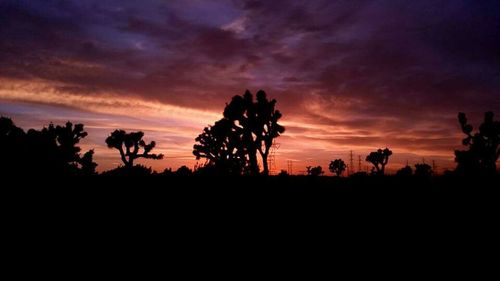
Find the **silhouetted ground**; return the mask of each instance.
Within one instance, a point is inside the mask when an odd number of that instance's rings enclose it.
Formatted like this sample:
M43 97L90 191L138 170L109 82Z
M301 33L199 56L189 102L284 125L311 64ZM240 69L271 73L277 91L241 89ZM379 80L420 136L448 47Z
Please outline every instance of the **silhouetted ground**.
M271 206L285 205L294 206L308 205L327 208L345 205L371 206L384 209L384 204L407 208L424 204L437 205L452 205L463 207L473 204L481 205L481 201L498 200L497 194L500 187L500 176L479 179L453 176L444 176L428 178L409 177L405 178L392 176L380 177L365 176L348 178L293 176L243 177L174 176L154 175L145 177L127 177L111 176L75 177L51 179L46 178L14 177L3 184L3 191L35 200L57 201L57 203L71 204L71 201L92 202L105 205L142 205L172 206L186 204L196 206L216 207L217 204L238 207L242 205L263 204Z
M109 248L116 254L126 256L136 249L162 249L158 254L173 255L174 260L196 258L209 261L221 252L221 246L232 251L226 253L232 261L235 252L245 255L249 253L272 264L273 258L266 253L274 249L284 255L296 255L299 250L319 250L329 247L327 254L337 254L340 247L355 257L362 251L372 254L371 261L388 252L388 245L397 250L394 255L419 253L436 259L436 264L440 264L440 256L433 256L430 251L446 248L445 252L451 255L462 254L468 249L486 249L491 245L483 238L495 234L498 209L498 178L480 180L441 177L426 179L386 177L382 178L371 177L352 179L325 177L314 178L302 176L278 177L181 177L171 176L129 177L99 177L45 179L22 177L14 184L2 183L1 196L7 234L42 254L52 250L52 245L77 245L78 252L91 252L98 260L107 258L96 253ZM300 258L308 258L316 254L308 254Z

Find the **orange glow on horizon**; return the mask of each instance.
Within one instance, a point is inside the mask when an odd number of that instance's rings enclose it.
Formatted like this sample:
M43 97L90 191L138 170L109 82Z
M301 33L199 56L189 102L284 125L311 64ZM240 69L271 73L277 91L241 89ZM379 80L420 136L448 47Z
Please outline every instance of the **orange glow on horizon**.
M192 154L192 148L195 138L205 126L212 124L222 117L222 104L220 112L215 112L144 100L138 97L125 97L115 94L83 95L55 91L49 84L39 81L28 84L20 82L9 81L10 88L0 88L0 99L9 102L19 102L31 104L45 104L75 111L75 117L80 111L97 116L87 121L83 120L90 137L81 144L83 150L94 149L99 171L111 169L121 164L116 151L107 148L104 144L104 138L115 129L120 128L130 131L141 130L145 132L145 139L157 141L156 152L165 154L165 159L158 161L140 161L158 171L170 167L175 169L183 165L193 168L197 162ZM424 158L438 160L441 168L453 168L452 150L438 151L426 148L407 148L383 141L385 135L379 131L364 132L341 124L348 121L344 112L336 114L325 114L324 117L339 121L334 125L315 123L296 114L290 117L284 116L281 122L287 129L286 133L275 141L281 145L275 153L274 173L287 169L291 160L294 174L304 174L306 166L321 165L326 171L330 160L340 158L349 163L349 151L353 150L356 156L354 171L358 170L358 155L362 157L362 171L370 164L363 160L369 152L380 147L389 147L398 154L403 154L415 163ZM324 112L322 105L313 101L303 106L307 111ZM392 161L388 167L389 172L401 167L406 160ZM348 143L353 139L368 139L366 143ZM64 122L67 120L47 120L51 122ZM81 122L77 116L76 117L70 121ZM419 138L417 134L407 138ZM368 143L370 139L379 141ZM203 158L199 163L203 163Z

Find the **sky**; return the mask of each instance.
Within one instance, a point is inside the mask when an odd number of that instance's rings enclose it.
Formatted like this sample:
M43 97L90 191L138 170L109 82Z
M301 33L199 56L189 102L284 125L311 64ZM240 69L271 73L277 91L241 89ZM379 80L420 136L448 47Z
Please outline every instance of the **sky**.
M120 165L118 152L107 148L103 140L115 129L145 132L145 141L157 141L157 151L166 154L164 160L140 162L160 171L168 167L175 169L182 165L193 167L197 161L191 153L195 137L208 125L220 119L225 105L234 95L265 90L270 98L276 98L286 132L276 140L280 147L275 151L276 171L287 168L290 160L293 174L303 173L306 166L322 165L325 170L332 159L342 158L349 164L349 152L353 150L354 170L358 170L358 155L363 170L370 165L363 160L369 152L381 148L389 147L394 153L388 166L389 171L420 162L435 163L439 171L455 168L453 150L461 148L462 135L457 120L457 112L466 112L477 129L485 111L500 112L500 1L494 0L345 1L323 0L298 1L288 0L259 1L255 0L174 0L167 1L78 0L0 0L0 115L11 117L18 126L25 128L40 128L51 123L84 123L89 135L81 144L82 149L94 149L100 172Z

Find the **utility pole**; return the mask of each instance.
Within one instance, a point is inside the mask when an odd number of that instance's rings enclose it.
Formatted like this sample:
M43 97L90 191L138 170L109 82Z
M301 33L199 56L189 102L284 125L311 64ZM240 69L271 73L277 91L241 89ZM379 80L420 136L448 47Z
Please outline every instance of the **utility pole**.
M354 168L353 160L353 152L351 149L350 154L350 162L349 171L349 175L353 174L353 166Z
M274 175L277 174L276 171L276 152L279 148L280 147L280 143L275 143L277 142L273 141L270 151L268 162L269 173L270 175Z
M292 164L293 163L292 160L287 160L287 171L289 175L292 175L293 172L292 167L293 169Z
M358 155L358 172L361 172L362 170L362 164L361 157L362 156Z

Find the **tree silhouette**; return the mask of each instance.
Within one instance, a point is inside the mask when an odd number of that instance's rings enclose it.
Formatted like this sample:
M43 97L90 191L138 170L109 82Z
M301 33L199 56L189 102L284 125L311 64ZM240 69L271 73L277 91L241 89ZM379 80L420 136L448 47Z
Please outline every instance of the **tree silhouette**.
M263 174L267 175L269 174L268 159L269 153L274 139L280 136L285 131L285 127L277 123L282 116L280 111L275 109L276 101L275 99L268 101L265 91L259 90L256 95L257 101L255 105L256 109L256 114L257 126L255 126L254 133L257 137L256 141L257 143L257 148L261 156L263 165Z
M236 128L237 131L241 132L241 139L239 140L244 147L246 156L248 157L248 170L250 174L258 174L259 170L257 158L257 145L256 143L257 139L252 130L256 125L256 121L254 117L253 102L253 97L249 91L247 91L243 97L238 95L233 97L230 103L226 105L223 115L225 119L231 121L231 126Z
M496 170L496 163L500 155L500 121L494 121L494 112L485 112L484 121L479 127L479 131L472 135L473 126L469 124L465 113L459 113L458 118L462 131L466 136L461 143L469 149L464 151L456 150L455 153L455 160L458 164L457 167L457 171L463 173L494 173Z
M29 155L26 149L26 145L27 137L25 132L20 128L16 126L13 121L9 118L4 117L0 117L0 171L6 174L10 174L14 171L20 170L23 166L23 161L25 161Z
M339 176L345 171L347 166L346 166L345 162L341 159L335 159L335 160L330 162L329 166L329 170L333 173Z
M81 168L82 174L87 175L93 175L97 174L96 169L97 165L93 160L94 150L90 150L84 154L80 159Z
M392 151L387 148L383 149L385 150L379 149L375 152L371 152L366 158L366 161L372 163L374 166L375 171L377 175L384 175L385 171L385 167L389 161L389 157L392 155Z
M76 145L88 135L84 130L84 124L77 124L73 125L70 121L63 126L55 126L51 124L40 131L30 129L27 134L28 138L29 149L32 155L37 155L37 160L34 161L41 170L45 170L46 173L52 173L52 172L69 175L77 173L89 175L95 173L95 168L97 164L93 162L93 152L88 152L81 156L80 155L81 148Z
M233 126L233 122L227 119L221 119L212 126L206 127L203 131L195 140L198 143L194 145L193 155L194 154L197 160L204 158L208 160L203 170L214 168L217 173L242 174L246 164L245 153L242 145L241 136L241 129Z
M276 99L268 100L266 94L263 90L259 90L256 95L256 103L251 93L247 90L243 96L234 96L229 104L227 104L224 113L224 117L232 121L238 121L234 124L242 129L242 139L247 152L249 163L249 170L251 174L259 174L259 168L257 158L257 150L260 154L263 166L263 174L269 175L268 156L274 139L280 136L286 129L277 122L282 116L280 111L275 109L276 103Z
M421 164L415 164L415 176L422 177L430 177L432 174L432 168L430 165L423 163Z
M12 140L21 138L26 135L25 134L23 130L15 125L13 121L9 118L5 117L1 116L3 117L0 117L0 141L4 142L8 140Z
M412 176L413 172L413 169L408 165L406 165L406 166L400 169L396 172L396 176L403 177L407 177Z
M279 110L275 110L276 100L268 100L265 92L261 90L257 93L255 102L252 94L247 90L243 96L236 95L232 98L230 103L226 105L223 114L224 118L216 122L214 126L208 127L196 138L197 144L195 144L193 153L198 159L202 158L206 158L208 162L221 168L228 169L233 172L244 171L254 175L259 174L259 169L257 153L261 156L263 167L263 174L269 174L268 157L274 139L280 136L286 129L277 122L282 116Z
M51 124L39 131L31 128L26 134L22 129L15 126L10 118L0 117L0 165L2 169L17 172L21 170L34 174L47 175L88 175L95 174L95 169L97 165L93 160L93 151L89 151L82 156L80 154L81 149L77 146L81 139L85 138L87 134L84 130L84 124L78 124L74 125L70 122L66 122L65 126L55 126Z
M324 172L321 166L311 167L313 166L308 166L306 167L307 171L307 175L309 176L318 177L316 176L320 176L325 173Z
M158 160L163 158L163 154L154 154L150 153L156 144L154 140L147 144L143 140L144 133L140 131L136 132L127 133L123 130L116 130L110 134L105 141L109 149L110 148L116 148L120 153L120 157L126 168L130 168L134 166L134 160L139 158L152 159Z

